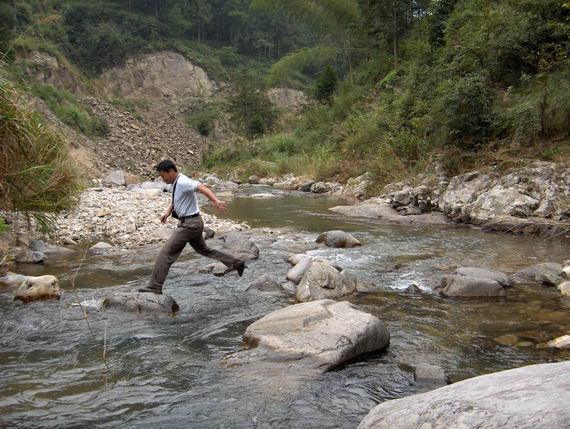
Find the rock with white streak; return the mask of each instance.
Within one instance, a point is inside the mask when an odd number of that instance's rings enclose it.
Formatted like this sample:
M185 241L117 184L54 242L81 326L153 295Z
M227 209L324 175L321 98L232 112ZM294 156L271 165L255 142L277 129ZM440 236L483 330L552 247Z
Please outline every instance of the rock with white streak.
M361 311L349 302L337 302L330 300L320 300L314 302L292 305L268 314L248 327L244 335L244 341L251 349L231 355L224 360L228 366L250 363L269 362L273 365L285 364L309 368L322 372L329 371L363 354L382 349L389 345L390 337L388 329L377 317Z

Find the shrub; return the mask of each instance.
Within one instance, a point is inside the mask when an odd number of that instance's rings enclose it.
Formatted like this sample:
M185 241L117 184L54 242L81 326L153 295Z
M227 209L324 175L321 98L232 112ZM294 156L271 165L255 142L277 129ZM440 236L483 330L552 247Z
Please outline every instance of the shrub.
M0 205L5 209L19 211L30 214L36 218L37 224L44 232L48 232L54 219L49 213L54 213L71 207L75 204L78 187L78 174L72 167L67 154L67 145L62 136L51 130L33 114L23 109L19 104L19 95L9 83L0 77L0 136L0 184Z
M452 78L443 81L437 89L438 101L435 107L436 111L439 116L439 121L444 127L444 131L457 141L467 145L479 144L489 134L492 123L491 103L492 99L488 84L480 75L473 73L464 77Z

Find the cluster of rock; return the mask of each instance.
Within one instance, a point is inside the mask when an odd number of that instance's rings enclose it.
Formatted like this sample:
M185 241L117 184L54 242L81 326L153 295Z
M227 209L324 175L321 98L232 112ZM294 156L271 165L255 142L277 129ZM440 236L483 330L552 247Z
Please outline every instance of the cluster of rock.
M567 221L570 217L570 169L554 163L536 161L503 175L495 172L487 173L476 171L454 177L449 180L444 176L440 176L419 186L412 186L405 182L388 185L384 190L385 201L400 213L406 215L417 215L434 211L440 211L453 221L485 226L494 230L525 232L536 232L556 229L557 223Z
M109 126L109 134L101 139L91 142L92 148L100 158L104 160L109 169L121 169L144 176L150 176L155 175L154 167L163 159L170 159L180 165L197 165L201 160L201 156L208 146L208 140L186 124L183 118L173 114L170 106L166 104L154 103L151 112L140 112L146 116L139 119L135 118L131 112L103 100L91 97L82 100L90 106L96 116L104 118Z
M434 289L444 296L457 298L478 297L507 297L507 288L519 285L536 285L557 287L560 292L562 298L567 299L570 295L570 260L562 264L551 262L538 264L519 270L509 277L504 273L497 271L472 267L462 267L457 269L451 274L444 276L440 285ZM512 334L502 335L494 340L500 344L505 345L512 345L520 347L528 347L536 345L537 348L550 347L561 349L570 349L570 335L566 335L553 339L532 333L521 336Z

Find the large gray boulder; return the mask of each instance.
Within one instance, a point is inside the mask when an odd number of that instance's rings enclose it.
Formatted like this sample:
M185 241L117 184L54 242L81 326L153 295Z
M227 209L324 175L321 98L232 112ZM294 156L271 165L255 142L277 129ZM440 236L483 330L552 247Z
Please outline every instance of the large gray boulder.
M561 429L569 427L570 417L570 408L568 404L570 397L570 377L565 376L570 370L570 361L565 362L534 365L476 377L421 394L384 402L372 409L359 425L357 429L412 429L423 428L438 429L461 428L493 429L504 428L531 429Z
M149 293L129 292L112 293L105 297L102 305L105 310L111 308L129 312L133 312L141 314L158 314L173 315L180 309L175 300L169 295Z
M318 236L316 240L317 243L325 243L328 247L343 248L350 248L357 247L362 245L362 243L350 234L343 231L337 230L333 230L324 233Z
M511 287L511 282L508 276L504 273L499 271L480 268L474 267L460 267L455 270L452 274L483 279L493 280L497 282L504 287Z
M548 262L531 266L520 270L511 276L511 280L514 284L535 283L550 285L557 285L562 283L564 279L562 276L563 267L560 263Z
M390 335L384 323L374 316L359 310L351 303L328 300L320 300L286 307L268 314L248 327L244 335L244 341L251 349L231 355L225 361L230 365L257 362L277 362L297 365L314 369L320 372L329 371L363 354L385 348L389 344Z
M106 186L126 186L126 181L125 172L122 170L116 170L111 172L106 176L102 179L102 184Z
M305 273L296 291L296 301L303 302L325 299L336 299L353 293L357 291L357 279L355 275L345 270L341 272L329 263L322 261L313 261L308 269Z
M240 259L257 259L259 256L259 248L248 238L238 232L233 231L227 233L222 237L223 243L223 251L232 255Z
M499 282L495 280L482 278L459 275L450 275L444 277L442 280L442 284L435 289L445 296L452 297L480 297L505 296L506 292Z

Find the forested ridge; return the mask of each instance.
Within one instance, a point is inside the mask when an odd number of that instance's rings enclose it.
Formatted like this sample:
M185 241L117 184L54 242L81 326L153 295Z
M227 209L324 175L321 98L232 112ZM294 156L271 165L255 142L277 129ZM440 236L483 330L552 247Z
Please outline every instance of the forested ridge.
M122 64L127 57L164 50L174 50L206 70L210 77L230 83L234 93L225 104L188 119L189 124L207 136L213 119L223 110L234 124L235 137L225 142L213 141L202 167L225 172L237 170L243 177L253 173L267 175L287 172L319 178L343 180L368 172L377 186L427 171L436 159L452 174L474 167L507 166L527 158L566 161L570 126L570 74L568 47L570 4L564 0L295 0L111 0L94 2L82 0L13 0L0 5L0 43L8 77L19 76L15 58L33 50L44 51L79 69L82 79L94 78L110 67ZM107 128L71 97L30 81L26 84L54 110L66 106L60 115L86 135L104 135ZM305 107L293 115L277 111L262 93L269 86L302 89L310 98Z

